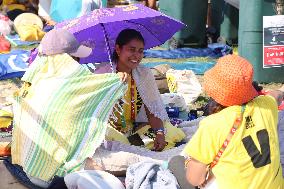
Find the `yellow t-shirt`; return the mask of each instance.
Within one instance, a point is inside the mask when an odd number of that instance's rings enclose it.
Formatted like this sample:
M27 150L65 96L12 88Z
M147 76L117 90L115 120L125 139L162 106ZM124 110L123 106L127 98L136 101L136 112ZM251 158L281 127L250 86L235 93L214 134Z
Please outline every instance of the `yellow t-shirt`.
M219 189L278 189L282 188L283 181L280 160L279 142L277 132L278 113L275 99L270 96L259 96L247 104L244 114L242 123L232 138L229 144L225 150L216 166L212 170L217 182ZM224 142L237 116L241 111L241 106L231 106L215 114L209 116L200 122L200 127L184 149L184 153L205 164L210 164Z

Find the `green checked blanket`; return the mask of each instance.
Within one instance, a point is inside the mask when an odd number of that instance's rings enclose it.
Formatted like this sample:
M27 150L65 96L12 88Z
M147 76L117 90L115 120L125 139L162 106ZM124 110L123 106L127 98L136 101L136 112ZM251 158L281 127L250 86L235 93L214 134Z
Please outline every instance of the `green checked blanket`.
M86 68L76 62L67 54L63 54L52 56L38 56L35 61L23 76L22 80L32 84L28 87L23 87L19 94L15 95L14 114L14 127L12 139L12 160L13 164L21 165L26 173L31 176L36 177L45 181L49 181L56 175L63 176L73 171L80 169L82 165L87 157L92 157L96 149L102 142L104 138L109 118L113 108L117 102L124 94L127 87L121 82L116 74L93 74Z

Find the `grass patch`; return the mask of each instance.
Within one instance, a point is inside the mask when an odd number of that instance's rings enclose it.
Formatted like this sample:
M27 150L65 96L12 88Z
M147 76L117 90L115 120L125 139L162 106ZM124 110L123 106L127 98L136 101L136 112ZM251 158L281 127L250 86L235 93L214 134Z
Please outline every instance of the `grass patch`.
M170 59L154 58L143 58L141 63L145 63L158 62L164 62L175 63L192 62L201 62L199 63L206 62L216 62L217 59L216 59L209 57L194 57L190 58L174 59Z
M16 46L12 45L11 50L31 50L37 47L39 44L33 44L35 45L23 46Z

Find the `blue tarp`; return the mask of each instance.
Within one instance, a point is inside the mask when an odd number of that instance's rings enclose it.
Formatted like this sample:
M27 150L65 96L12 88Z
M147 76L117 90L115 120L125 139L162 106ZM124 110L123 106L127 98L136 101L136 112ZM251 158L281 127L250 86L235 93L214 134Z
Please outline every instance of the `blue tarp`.
M143 55L147 58L162 58L169 59L184 58L201 57L205 57L218 58L223 56L232 52L232 48L230 46L222 44L214 43L215 44L210 44L209 43L208 48L181 48L170 50L145 50Z
M28 67L28 63L27 62L29 55L30 51L22 50L13 50L8 54L0 54L0 80L2 80L17 77L22 77Z
M171 66L173 69L178 70L191 70L196 74L200 74L200 75L204 74L204 72L211 68L215 65L215 62L183 62L179 63L163 62L153 62L149 63L143 63L143 65L150 68L155 66L163 64L167 64Z

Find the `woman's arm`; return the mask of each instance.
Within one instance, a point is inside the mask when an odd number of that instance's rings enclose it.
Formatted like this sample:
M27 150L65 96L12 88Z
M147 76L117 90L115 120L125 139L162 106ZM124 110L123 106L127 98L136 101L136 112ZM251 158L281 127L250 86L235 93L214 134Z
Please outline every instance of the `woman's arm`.
M192 184L194 186L199 186L205 183L207 172L207 165L200 162L199 161L192 158L191 159L187 164L186 177L188 182Z
M156 137L154 141L154 150L157 151L162 151L166 145L164 129L163 123L161 119L154 116L155 115L151 113L145 105L145 108L148 120L151 127L155 132L156 130Z

